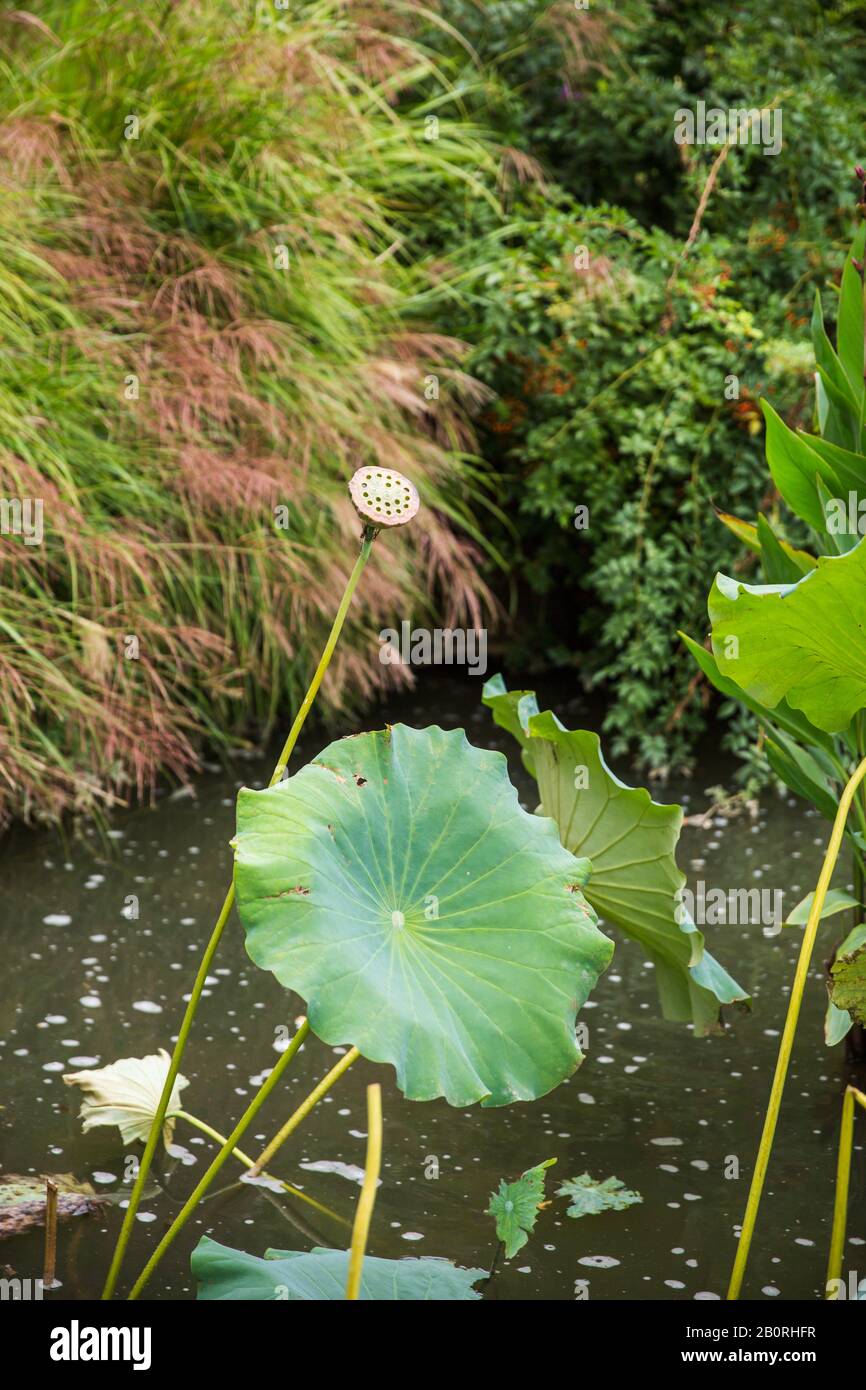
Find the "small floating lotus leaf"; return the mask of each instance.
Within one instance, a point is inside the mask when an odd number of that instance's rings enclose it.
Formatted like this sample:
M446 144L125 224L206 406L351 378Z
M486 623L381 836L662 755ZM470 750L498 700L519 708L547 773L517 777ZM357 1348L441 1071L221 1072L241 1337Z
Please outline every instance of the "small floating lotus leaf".
M507 1183L501 1179L498 1192L492 1195L487 1210L495 1219L497 1237L505 1244L505 1256L509 1259L527 1243L528 1237L534 1228L538 1212L543 1201L546 1170L557 1161L552 1158L524 1172L515 1182Z
M191 1271L198 1284L197 1299L204 1301L345 1301L349 1252L317 1248L309 1252L268 1250L264 1259L219 1244L203 1236L191 1257ZM487 1274L485 1270L460 1268L446 1259L430 1258L385 1259L368 1256L364 1259L359 1299L370 1301L467 1301L481 1298L472 1286Z
M521 809L502 755L470 746L461 730L395 727L335 741L299 773L265 791L240 791L236 843L236 896L251 958L306 1000L310 1026L327 1044L354 1044L369 1059L394 1065L403 1094L418 1101L443 1096L453 1105L500 1104L542 1096L574 1071L582 1058L575 1037L575 1016L609 960L613 949L580 891L581 865L560 845L554 824Z
M621 1180L612 1176L604 1180L595 1180L585 1173L564 1183L557 1191L557 1195L570 1197L571 1203L565 1214L574 1218L597 1214L607 1210L622 1210L643 1201L642 1197L639 1193L626 1189Z
M394 470L370 466L357 470L350 481L349 490L354 506L363 520L378 527L391 527L405 524L417 514L420 504L419 495L414 485L400 473Z
M125 1058L97 1070L86 1070L62 1076L66 1085L79 1085L86 1094L79 1113L85 1132L97 1126L117 1126L120 1130L124 1143L147 1140L151 1124L156 1113L170 1063L169 1054L161 1048L158 1053L139 1058ZM163 1131L166 1148L171 1142L174 1128L174 1115L181 1107L180 1091L189 1083L182 1075L178 1075L172 1090Z
M72 1174L29 1175L5 1174L0 1181L0 1239L8 1238L44 1224L46 1207L46 1184L49 1179L58 1189L57 1210L60 1218L89 1214L102 1200L88 1183L79 1183Z

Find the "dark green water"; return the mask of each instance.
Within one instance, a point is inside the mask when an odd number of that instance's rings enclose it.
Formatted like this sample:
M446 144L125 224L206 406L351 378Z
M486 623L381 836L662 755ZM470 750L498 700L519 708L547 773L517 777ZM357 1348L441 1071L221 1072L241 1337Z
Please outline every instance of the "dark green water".
M437 1255L488 1268L497 1248L486 1202L499 1181L556 1154L548 1189L586 1170L599 1179L614 1174L643 1195L643 1205L577 1221L566 1217L562 1198L542 1211L531 1242L486 1286L485 1298L573 1299L583 1280L590 1299L688 1299L724 1295L801 934L795 929L767 938L759 925L707 927L711 949L755 996L752 1015L734 1015L726 1036L703 1040L658 1019L653 973L639 947L618 938L615 959L581 1018L591 1029L587 1060L572 1079L540 1102L499 1110L452 1111L445 1103L411 1104L400 1098L386 1069L359 1061L274 1161L273 1171L350 1220L365 1151L365 1086L374 1077L384 1084L385 1158L369 1250L382 1257ZM61 1073L169 1047L228 877L235 790L267 780L269 759L238 762L235 774L205 773L190 794L115 817L109 849L96 838L66 847L56 835L15 833L0 848L2 1106L0 1110L0 1164L5 1172L72 1172L104 1192L117 1188L125 1171L120 1132L104 1128L83 1136L76 1118L79 1093L62 1085ZM842 1050L823 1046L823 961L841 932L825 923L803 1011L778 1139L748 1277L749 1297L809 1300L821 1294L827 1255L841 1095L850 1073ZM235 921L224 938L182 1067L185 1107L226 1133L275 1061L275 1030L292 1027L303 1006L247 960ZM744 816L685 833L680 860L692 886L784 889L786 912L813 886L829 827L800 806L771 796L756 821ZM252 1251L346 1244L344 1228L296 1201L234 1181L241 1169L233 1162L223 1170L225 1190L204 1205L165 1259L147 1293L152 1298L190 1299L189 1251L202 1233ZM464 725L473 741L506 751L526 805L533 790L505 738L477 708L480 682L436 682L425 697L389 704L388 717L414 724ZM160 1191L141 1207L125 1272L136 1273L201 1173L214 1146L180 1121L174 1138L188 1153L159 1172ZM58 1267L62 1298L98 1296L120 1219L118 1206L61 1225ZM311 1038L243 1145L254 1154L335 1060L335 1051ZM861 1127L855 1156L845 1269L866 1278L866 1127ZM5 1241L0 1258L22 1278L41 1274L42 1231ZM733 778L730 766L706 764L691 785L670 785L659 799L688 799L689 812L705 809L705 787ZM314 738L299 749L295 767L316 753L326 738ZM140 901L138 921L125 920L123 903L133 893Z

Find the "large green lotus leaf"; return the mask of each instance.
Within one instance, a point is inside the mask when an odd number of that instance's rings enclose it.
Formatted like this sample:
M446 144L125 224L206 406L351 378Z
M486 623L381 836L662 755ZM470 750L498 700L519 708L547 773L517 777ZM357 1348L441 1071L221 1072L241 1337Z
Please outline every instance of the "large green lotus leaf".
M494 677L484 686L483 699L500 725L513 731L515 716L521 720L521 742L527 751L537 779L542 811L556 821L563 846L591 862L592 872L583 892L597 913L639 942L655 964L657 985L664 1016L671 1021L691 1022L700 1034L718 1030L720 1003L748 1002L748 996L704 948L704 940L679 901L685 877L676 865L675 852L682 822L681 808L656 804L645 789L627 787L607 768L596 733L566 730L552 712L539 713L532 692L507 692L500 677Z
M462 731L400 726L338 740L292 777L265 791L240 791L235 849L237 900L251 958L306 1000L310 1026L326 1043L355 1045L369 1059L394 1065L403 1094L418 1101L443 1096L453 1105L498 1105L541 1097L574 1071L582 1059L575 1037L575 1017L614 951L579 888L585 869L560 845L554 824L522 810L503 755L471 746Z
M197 1299L204 1301L345 1301L349 1252L315 1248L311 1252L267 1251L264 1259L220 1244L204 1236L191 1256L191 1271L198 1284ZM359 1298L368 1301L465 1301L481 1299L473 1285L488 1274L485 1270L461 1268L442 1258L385 1259L365 1256Z
M721 672L766 706L773 708L784 698L792 708L802 710L812 723L830 734L844 731L855 714L866 705L866 541L862 541L846 555L820 557L817 569L794 585L749 586L721 574L717 575L709 599L713 649Z

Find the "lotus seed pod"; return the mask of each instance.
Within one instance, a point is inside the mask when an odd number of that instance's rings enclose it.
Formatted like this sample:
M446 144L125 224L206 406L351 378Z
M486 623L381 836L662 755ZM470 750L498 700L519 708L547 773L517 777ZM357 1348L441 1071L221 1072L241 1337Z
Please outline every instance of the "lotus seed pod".
M358 468L349 483L349 490L354 505L364 523L378 527L391 527L406 524L417 514L420 504L419 495L414 485L400 473L394 470L371 467Z

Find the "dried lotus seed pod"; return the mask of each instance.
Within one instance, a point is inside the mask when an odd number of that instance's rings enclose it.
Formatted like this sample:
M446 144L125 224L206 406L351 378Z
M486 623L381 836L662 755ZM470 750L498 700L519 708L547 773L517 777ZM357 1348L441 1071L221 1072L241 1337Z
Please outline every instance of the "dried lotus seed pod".
M349 490L354 506L364 522L377 527L391 527L405 524L411 520L419 510L420 500L417 490L411 482L398 471L371 466L358 469L349 482Z

